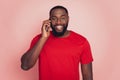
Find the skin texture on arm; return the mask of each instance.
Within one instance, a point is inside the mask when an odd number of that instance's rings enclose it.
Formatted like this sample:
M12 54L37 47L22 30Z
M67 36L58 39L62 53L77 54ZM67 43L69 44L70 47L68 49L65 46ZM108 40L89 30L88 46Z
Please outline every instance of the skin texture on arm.
M21 61L21 68L24 70L28 70L33 67L37 60L40 52L41 51L43 46L45 43L47 39L43 38L40 38L40 39L33 48L29 50L22 56Z
M92 63L88 63L90 64L81 64L81 68L83 80L93 80L93 76L92 67Z
M40 39L38 41L33 47L34 48L32 48L25 53L21 58L21 68L24 70L28 70L34 66L42 49L45 43L49 37L50 35L50 20L46 20L43 22L42 31L42 35Z

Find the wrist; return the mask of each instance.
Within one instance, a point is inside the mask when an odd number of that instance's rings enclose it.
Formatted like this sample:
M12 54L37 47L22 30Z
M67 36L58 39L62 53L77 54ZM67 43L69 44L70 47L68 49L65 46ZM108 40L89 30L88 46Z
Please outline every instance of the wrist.
M45 37L43 36L39 39L45 41L49 38L47 37Z

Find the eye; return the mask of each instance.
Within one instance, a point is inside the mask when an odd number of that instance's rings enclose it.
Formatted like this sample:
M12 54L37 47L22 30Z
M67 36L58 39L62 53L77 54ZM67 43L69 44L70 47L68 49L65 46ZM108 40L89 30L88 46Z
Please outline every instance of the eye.
M52 17L51 20L56 21L57 19L58 18Z
M61 21L65 21L67 19L65 17L61 17Z
M60 19L65 20L64 16L63 18Z

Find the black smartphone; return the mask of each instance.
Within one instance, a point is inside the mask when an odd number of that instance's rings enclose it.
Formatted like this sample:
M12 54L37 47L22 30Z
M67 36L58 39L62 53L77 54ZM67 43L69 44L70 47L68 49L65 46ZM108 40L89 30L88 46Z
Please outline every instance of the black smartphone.
M45 29L48 33L48 31L49 27L47 25ZM51 23L50 21L50 28L52 24ZM50 17L49 20L51 20Z

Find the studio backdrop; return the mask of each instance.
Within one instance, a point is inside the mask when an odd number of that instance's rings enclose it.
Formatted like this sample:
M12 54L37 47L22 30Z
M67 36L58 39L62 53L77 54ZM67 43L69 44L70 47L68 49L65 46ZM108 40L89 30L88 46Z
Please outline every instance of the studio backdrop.
M120 74L119 76L120 68L120 37L120 0L0 0L0 80L38 80L39 76L38 75L38 63L31 69L28 71L23 71L20 66L21 65L20 60L21 56L27 51L30 45L32 38L38 34L41 33L41 29L42 21L48 19L49 17L49 11L52 7L57 5L61 5L67 8L69 12L70 19L68 29L76 32L86 37L90 43L94 60L93 63L93 70L94 80L120 80Z

